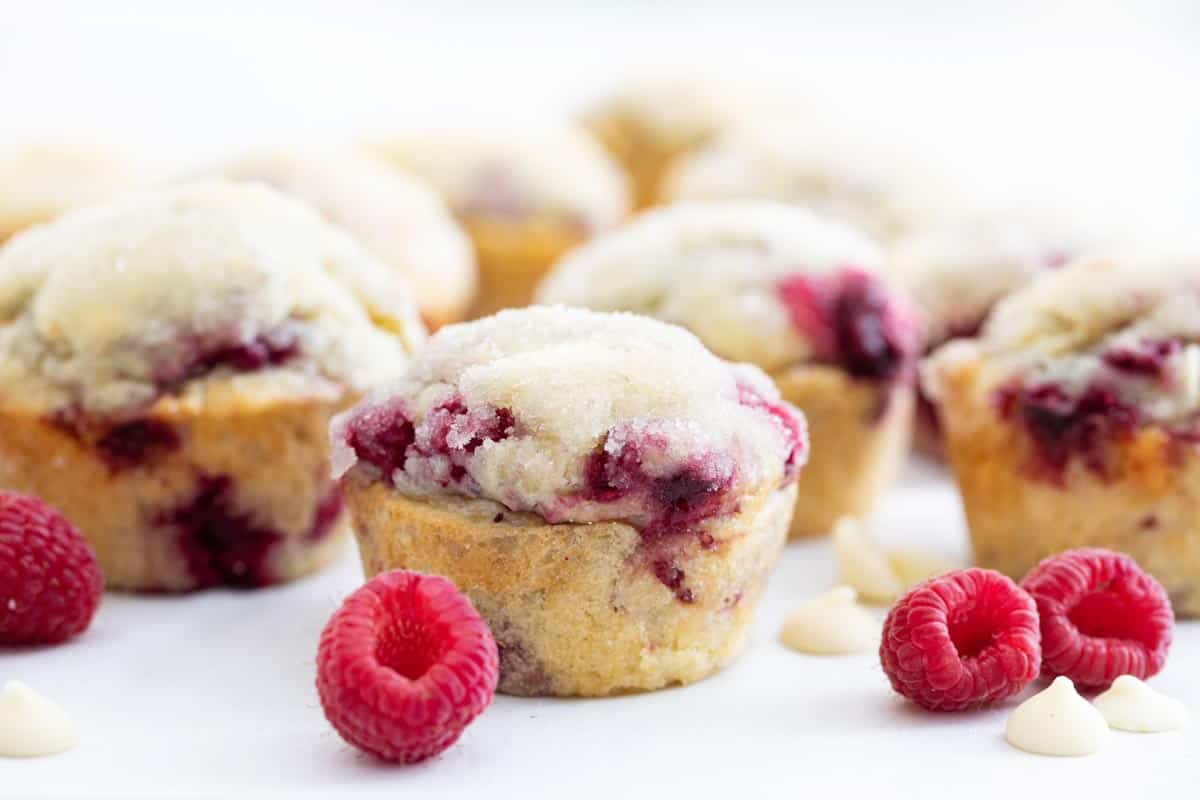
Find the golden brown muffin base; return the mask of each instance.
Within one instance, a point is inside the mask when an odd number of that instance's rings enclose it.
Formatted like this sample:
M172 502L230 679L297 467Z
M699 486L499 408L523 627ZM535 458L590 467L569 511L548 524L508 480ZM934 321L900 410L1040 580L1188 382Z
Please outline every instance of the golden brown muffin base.
M1160 426L1145 426L1130 440L1113 442L1112 476L1105 481L1074 459L1068 466L1061 486L1028 473L1031 443L1025 433L1000 418L986 398L976 398L972 389L973 368L967 366L947 378L941 406L947 453L961 492L976 562L1019 580L1043 558L1078 546L1103 547L1127 553L1165 586L1178 616L1200 617L1200 461L1194 446L1173 445L1170 437Z
M520 308L530 304L537 284L556 261L569 250L583 241L585 237L565 224L544 220L533 220L525 222L500 222L485 220L465 220L464 224L475 246L480 273L479 289L468 317L474 319L489 315L506 308Z
M195 500L205 478L229 477L231 481L230 511L245 518L256 527L277 532L282 538L268 551L266 567L274 582L284 582L315 571L339 553L347 530L341 519L317 540L310 537L319 502L337 487L328 477L327 426L336 405L322 401L301 401L252 406L218 402L197 405L165 397L142 416L168 423L179 438L179 447L152 455L142 464L114 470L80 434L25 411L0 410L0 488L37 495L59 510L80 529L95 551L109 589L177 592L199 588L181 549L179 531L161 517Z
M635 210L641 210L659 203L662 183L674 162L679 156L702 143L703 137L682 146L669 146L648 135L641 126L621 116L602 116L587 121L590 130L611 154L624 168L632 184Z
M623 523L549 524L535 515L514 513L491 501L449 496L410 499L356 470L343 483L367 576L398 567L446 576L464 591L489 624L500 648L500 692L518 695L598 696L696 682L734 660L743 646L747 628L768 576L780 553L794 501L794 487L772 492L764 498L747 498L741 511L708 528L715 544L705 549L696 535L681 535L657 544L646 544L635 529ZM653 574L653 561L667 557L685 573L684 584L694 599L685 604Z
M847 515L861 517L869 514L878 498L897 477L909 450L915 394L913 386L901 382L886 387L876 382L852 378L837 368L819 365L801 365L772 375L784 400L800 408L807 418L810 438L810 456L799 477L797 506L790 530L791 539L828 534L839 517Z

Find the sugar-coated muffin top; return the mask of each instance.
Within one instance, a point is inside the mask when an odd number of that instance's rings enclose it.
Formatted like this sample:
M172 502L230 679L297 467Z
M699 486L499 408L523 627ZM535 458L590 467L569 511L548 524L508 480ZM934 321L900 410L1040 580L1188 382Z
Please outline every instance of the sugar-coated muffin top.
M425 339L411 294L399 275L302 204L261 185L211 180L126 196L117 201L72 212L57 221L22 233L0 251L0 399L6 404L41 410L73 409L112 415L136 411L167 392L202 391L204 382L217 379L262 380L280 392L312 390L317 385L363 390L401 369L407 354Z
M491 499L513 510L536 512L549 522L623 520L651 533L692 526L735 509L740 501L771 491L793 479L807 454L807 433L801 412L781 401L772 383L755 367L721 361L685 330L640 316L536 306L444 328L409 362L403 375L336 419L331 432L335 475L365 468L407 494L454 493Z
M439 196L423 182L381 162L353 152L307 152L276 150L250 153L211 168L209 172L238 180L257 180L311 205L327 220L343 228L378 257L399 271L411 286L421 309L432 319L458 315L470 302L476 289L477 273L471 244Z
M50 220L73 208L105 199L134 186L142 177L130 163L115 153L98 148L57 143L23 145L0 150L0 241L27 227Z
M874 242L841 223L821 218L797 206L750 201L670 206L647 211L614 232L601 236L569 253L544 280L537 294L538 301L607 310L627 310L652 316L687 327L721 358L751 362L770 371L811 360L837 364L865 377L887 377L911 361L916 352L918 332L907 303L874 276L883 259Z
M729 82L681 74L663 74L640 77L621 83L586 114L587 123L603 131L610 125L617 124L633 129L636 136L653 142L667 152L690 146L734 125L746 117L769 107L768 101L750 88Z
M944 181L929 170L917 167L918 159L901 154L896 143L875 141L861 132L829 129L829 123L808 125L779 121L731 129L681 158L666 177L662 191L664 202L702 202L753 199L793 203L847 222L881 240L890 240L938 217L947 202L948 190Z
M998 303L978 339L973 342L953 342L935 353L926 368L925 383L936 398L943 376L968 362L978 367L977 391L997 394L995 401L1031 400L1046 419L1062 417L1064 425L1095 413L1122 413L1124 420L1181 421L1193 418L1200 409L1200 248L1192 252L1141 251L1102 257L1084 257L1042 277Z
M891 243L888 252L888 267L895 280L906 288L924 314L928 342L933 346L953 337L975 335L994 304L1042 273L1063 266L1099 241L1097 233L1063 217L1015 211L995 211L970 214L920 229Z
M369 152L426 180L445 197L452 209L466 222L481 221L523 223L535 220L568 226L586 235L612 227L629 211L629 190L623 173L598 144L585 133L569 128L515 131L465 132L402 136L368 145Z

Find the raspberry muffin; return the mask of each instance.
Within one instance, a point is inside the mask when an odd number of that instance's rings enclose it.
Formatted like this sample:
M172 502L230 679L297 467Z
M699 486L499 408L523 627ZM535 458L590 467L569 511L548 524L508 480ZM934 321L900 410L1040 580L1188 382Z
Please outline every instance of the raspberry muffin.
M798 125L787 121L732 129L679 159L664 180L660 200L667 203L742 200L768 200L795 204L848 223L882 241L889 241L941 217L952 201L946 182L911 154L902 152L893 140L886 145L828 124Z
M433 328L465 318L479 281L471 243L438 195L421 181L362 155L351 153L307 153L283 151L264 151L245 155L209 171L237 180L258 180L315 208L325 219L345 229L376 256L398 271L411 287L425 322Z
M106 199L135 185L141 177L132 165L116 154L101 149L57 143L43 143L13 147L0 151L0 243L24 228L50 220L75 207Z
M792 536L824 535L841 515L866 515L880 491L892 480L908 449L914 394L914 373L920 333L908 303L876 274L883 256L872 242L840 223L824 220L800 208L778 204L745 202L707 205L683 205L648 211L620 230L576 250L560 262L539 289L539 301L608 310L630 310L688 327L719 357L757 364L775 380L785 400L805 410L813 437L813 455L799 482L799 498L791 529Z
M337 418L332 427L333 466L342 480L367 575L399 567L448 576L469 597L494 632L501 658L500 691L524 695L603 695L697 681L736 658L766 579L785 540L795 496L795 479L808 453L804 421L757 368L720 361L683 329L633 315L533 307L443 329L415 356L400 379Z
M562 253L590 237L615 225L628 211L628 188L618 166L584 132L568 129L538 132L459 134L402 137L370 146L372 153L428 182L443 195L475 243L481 274L481 288L472 316L482 316L503 308L527 305L537 280Z
M995 303L1043 273L1060 267L1093 246L1100 238L1097 233L1063 217L1019 211L994 211L969 214L918 230L893 242L888 251L889 268L896 282L905 287L922 312L925 324L927 353L955 338L976 336ZM923 392L919 392L916 428L917 447L932 454L940 452L940 436L936 410Z
M636 206L642 208L653 204L657 198L662 177L673 160L737 124L764 104L751 92L725 83L684 76L657 76L623 83L584 115L584 124L625 168L633 183Z
M955 341L935 353L925 369L925 385L941 409L947 451L961 491L977 562L1018 578L1046 556L1083 545L1127 552L1167 588L1177 613L1193 617L1200 610L1200 255L1142 255L1079 259L1008 297L997 306L978 340Z
M328 476L327 425L334 413L398 370L425 335L409 292L397 274L302 205L262 186L211 180L138 195L77 211L15 237L0 253L0 488L38 495L76 524L92 544L110 588L177 592L216 585L259 586L302 576L329 560L339 545L340 492Z

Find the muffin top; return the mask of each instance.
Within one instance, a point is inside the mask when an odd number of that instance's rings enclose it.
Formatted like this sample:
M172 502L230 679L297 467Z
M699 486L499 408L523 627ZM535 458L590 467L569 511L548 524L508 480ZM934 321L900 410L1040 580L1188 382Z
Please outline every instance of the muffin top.
M762 97L749 89L727 82L686 75L652 75L630 80L620 84L585 114L585 123L604 135L612 125L619 125L631 130L637 138L649 141L666 151L680 150L698 143L735 124L744 117L767 104Z
M750 201L670 206L645 212L616 231L596 239L569 253L544 280L537 295L540 302L643 313L687 327L720 357L751 362L770 371L812 361L839 365L861 377L890 377L911 362L917 348L918 330L907 303L874 276L883 259L876 245L852 229L794 206Z
M1020 404L1023 415L1036 414L1036 420L1059 421L1064 429L1098 415L1130 425L1143 421L1191 421L1200 409L1200 252L1135 252L1107 257L1085 257L1044 276L998 303L977 341L953 342L936 352L926 368L925 383L936 398L945 377L969 363L977 371L972 390L983 393L1003 411Z
M64 144L43 143L18 146L0 151L0 241L29 226L50 220L75 207L104 199L135 185L140 177L136 170L117 154L100 149Z
M202 393L216 380L281 395L362 390L396 372L425 335L409 291L400 276L303 205L261 185L212 180L141 193L77 211L17 236L0 253L0 401L41 412L68 409L103 415L134 413L165 394Z
M975 335L994 304L1045 271L1063 266L1099 240L1096 233L1064 218L1016 211L1000 211L974 214L918 230L890 244L887 261L893 278L906 288L924 314L928 342L933 346L953 337Z
M456 214L467 223L484 222L521 224L536 221L566 226L584 235L612 227L628 212L628 189L622 172L597 143L579 130L565 129L434 134L399 137L368 145L369 150L379 157L426 180L442 194Z
M326 220L343 228L379 258L400 272L412 288L419 306L427 318L438 321L461 316L473 298L478 278L471 244L438 195L420 181L382 163L353 152L296 152L281 150L250 153L207 171L237 180L257 180L313 206Z
M503 312L489 318L444 328L407 364L402 376L335 420L332 429L333 467L339 477L352 469L379 476L405 494L424 495L445 492L494 500L512 510L535 512L550 522L622 520L650 533L691 526L736 508L748 496L769 492L792 480L807 455L806 429L801 412L782 402L772 383L755 367L721 361L685 330L637 315L541 307Z
M916 166L917 160L899 152L892 142L887 146L847 130L832 131L823 126L778 122L732 129L682 157L666 177L662 191L664 202L710 201L757 199L794 203L847 222L881 240L892 239L936 218L947 201L947 189L935 175Z

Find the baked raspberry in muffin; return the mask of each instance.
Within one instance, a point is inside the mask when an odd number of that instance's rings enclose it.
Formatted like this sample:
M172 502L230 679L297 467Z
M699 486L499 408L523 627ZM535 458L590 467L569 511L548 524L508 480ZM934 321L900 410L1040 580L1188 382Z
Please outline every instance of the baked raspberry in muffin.
M840 223L824 220L798 207L766 203L683 205L647 211L618 231L579 248L562 260L539 288L539 301L608 310L629 310L679 324L694 332L712 351L723 358L754 363L772 376L785 399L806 413L813 437L813 455L799 483L799 498L791 529L792 536L826 534L841 515L866 515L878 494L892 479L907 451L914 398L914 372L920 332L907 301L878 276L882 254L872 242Z
M251 153L212 168L210 172L237 180L261 181L312 206L328 221L343 228L376 256L398 271L411 287L424 320L433 328L464 319L474 298L478 277L471 243L438 195L419 180L360 154L348 152L295 152L280 150Z
M110 588L179 591L217 585L260 586L304 575L329 559L339 546L340 493L328 474L327 426L332 414L396 371L425 336L403 279L304 206L262 186L210 180L137 195L77 211L15 237L0 253L0 487L40 496L76 524L93 546Z
M572 128L536 131L450 134L400 137L370 145L371 153L429 182L444 197L475 243L481 275L481 287L471 316L482 316L503 308L527 305L537 280L562 253L590 237L615 225L628 211L628 188L619 168L589 136Z
M978 340L954 341L934 354L925 371L925 384L941 410L948 455L961 490L977 562L1018 578L1046 556L1077 547L1099 547L1126 552L1164 585L1179 615L1200 615L1200 256L1140 253L1106 258L1086 257L1041 278L998 304Z
M51 220L76 207L103 200L135 186L142 177L138 169L120 155L100 148L62 143L46 142L16 146L0 150L0 243L25 228Z
M850 127L806 120L800 124L782 120L733 128L679 159L664 179L660 200L665 203L743 200L768 200L795 204L848 223L881 241L888 241L938 219L953 203L950 182L894 140L874 140Z
M906 288L920 310L926 327L926 354L955 338L976 336L992 308L999 300L1046 272L1062 266L1096 244L1101 238L1096 232L1067 218L1039 213L1000 210L978 212L942 221L914 232L892 243L888 251L889 268L895 280ZM919 392L915 434L918 448L930 453L940 453L940 432L936 411L923 392Z
M675 159L752 116L763 113L769 105L761 95L747 88L724 82L683 75L657 75L629 81L617 86L610 94L585 113L583 122L625 168L633 182L636 207L641 208L651 205L657 200L662 177Z
M414 357L401 377L337 418L331 428L334 474L341 476L366 573L400 568L444 575L463 591L488 622L500 648L502 692L529 695L600 695L696 681L731 661L738 653L760 592L785 540L795 495L795 479L808 454L804 419L755 367L722 362L681 328L633 315L532 307L440 330Z

